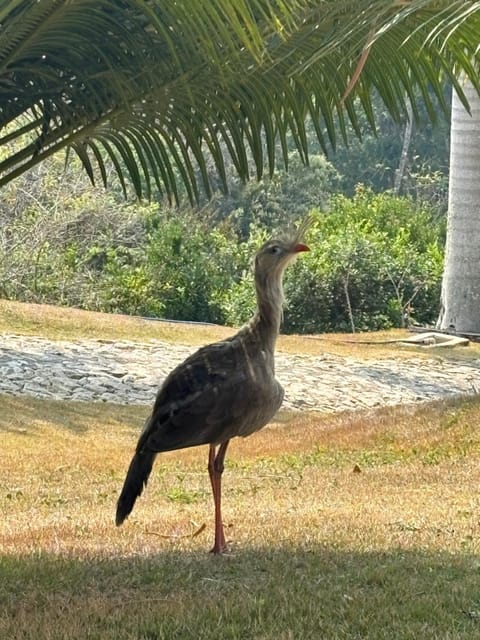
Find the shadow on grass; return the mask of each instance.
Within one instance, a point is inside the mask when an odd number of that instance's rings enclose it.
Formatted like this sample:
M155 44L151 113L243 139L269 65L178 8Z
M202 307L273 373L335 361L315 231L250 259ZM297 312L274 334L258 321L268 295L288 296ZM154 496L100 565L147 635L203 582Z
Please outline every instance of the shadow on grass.
M0 431L13 432L20 435L34 433L36 425L43 423L54 427L68 430L78 434L84 433L100 424L112 423L119 427L130 428L137 434L149 412L149 407L134 405L119 405L107 403L94 403L37 399L27 396L0 395Z
M353 639L386 640L419 639L470 639L480 637L480 562L477 556L400 550L361 553L323 547L301 548L239 550L231 557L213 557L203 553L166 553L153 557L99 558L83 560L45 555L23 558L1 557L0 616L0 637L11 639L63 639L92 638L104 640L216 639L221 640Z

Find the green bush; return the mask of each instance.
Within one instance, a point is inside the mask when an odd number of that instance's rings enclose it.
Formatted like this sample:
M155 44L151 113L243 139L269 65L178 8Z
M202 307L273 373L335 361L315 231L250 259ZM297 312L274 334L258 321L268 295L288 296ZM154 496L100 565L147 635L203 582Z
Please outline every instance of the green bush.
M435 218L426 207L420 208L407 198L399 198L387 193L376 195L360 186L352 199L340 196L332 197L330 213L323 215L317 212L309 240L313 251L287 272L286 283L288 306L285 315L285 327L287 331L333 331L372 330L404 325L409 322L429 323L435 320L438 313L443 258L444 220Z
M210 231L192 218L174 219L159 224L160 218L152 217L147 224L148 229L145 246L145 256L150 276L158 298L163 304L165 318L223 323L225 320L218 293L228 289L240 267L235 237L217 229Z
M284 330L288 332L308 333L334 331L375 330L404 325L409 322L429 323L435 320L438 312L443 258L444 219L437 219L426 207L419 207L410 199L396 197L388 193L376 194L360 186L354 197L334 196L331 200L329 213L313 212L314 223L309 233L310 253L304 255L286 272L285 287L287 303L284 319ZM254 292L250 273L244 275L229 288L222 298L222 307L225 320L231 324L239 324L249 317L254 307ZM259 230L253 230L249 246L252 254L261 241Z
M209 211L169 210L159 204L126 203L111 194L93 188L86 181L72 184L75 172L61 180L59 168L34 176L26 174L24 182L8 187L0 211L0 296L19 300L55 303L102 311L240 325L252 315L255 305L252 266L253 256L268 234L265 224L254 222L239 230L232 217L214 225ZM443 255L444 220L410 199L379 194L359 186L353 198L337 195L331 197L326 214L316 209L308 240L312 249L285 273L286 301L284 330L291 332L316 332L362 330L399 326L412 319L421 323L431 323L437 316ZM324 181L316 193L311 184L301 207L324 192ZM279 204L272 216L280 223L291 216ZM303 173L295 183L296 192L309 181ZM325 176L325 167L319 165L318 176ZM265 207L261 215L268 219Z
M303 165L297 152L289 152L289 171L277 170L270 178L266 177L259 181L252 180L245 185L236 180L232 180L229 195L220 197L219 201L207 207L215 210L215 219L227 219L243 241L249 238L252 227L259 226L277 229L289 224L305 215L313 208L324 208L331 194L336 191L340 178L333 166L323 155L311 154L308 167Z

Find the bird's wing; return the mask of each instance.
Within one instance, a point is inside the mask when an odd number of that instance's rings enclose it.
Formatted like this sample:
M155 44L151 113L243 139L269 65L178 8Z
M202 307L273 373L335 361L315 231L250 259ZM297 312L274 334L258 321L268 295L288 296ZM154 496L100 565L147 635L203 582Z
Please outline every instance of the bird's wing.
M251 409L250 403L255 401L255 386L240 347L231 341L226 341L202 348L173 370L164 383L157 396L153 410L138 444L137 450L148 449L156 451L163 451L221 441L237 435L236 431Z

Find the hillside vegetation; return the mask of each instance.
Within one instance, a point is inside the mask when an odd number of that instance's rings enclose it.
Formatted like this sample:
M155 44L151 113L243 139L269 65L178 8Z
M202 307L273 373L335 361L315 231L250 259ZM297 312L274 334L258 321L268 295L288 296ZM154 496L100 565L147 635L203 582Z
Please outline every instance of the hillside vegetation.
M225 164L229 193L216 192L211 202L204 199L200 208L191 209L186 193L178 193L182 206L175 210L156 192L149 203L126 199L111 167L109 192L92 186L80 166L72 157L54 156L5 187L0 204L0 298L178 320L201 321L234 326L243 323L254 307L251 267L254 254L267 235L290 228L310 212L315 220L308 239L312 249L286 277L287 300L284 331L294 333L376 330L402 326L411 322L432 323L437 319L443 258L448 164L448 122L440 117L434 128L421 109L413 129L392 122L377 94L372 97L378 130L375 135L365 115L358 118L361 142L352 130L336 123L339 142L345 134L350 146L340 142L327 159L318 143L312 121L306 121L306 133L310 147L309 167L303 166L293 140L288 139L288 172L278 170L269 178L242 184L226 156ZM5 151L15 152L12 141L5 143ZM214 172L208 177L215 188Z
M122 204L114 194L99 196L98 191L82 182L72 189L76 174L46 173L37 182L9 192L0 208L0 297L19 301L56 304L100 311L231 325L241 325L252 313L255 303L251 266L254 253L269 234L264 221L250 222L246 236L231 216L215 221L215 209L171 211L159 205ZM380 195L360 186L353 197L331 194L322 209L311 209L313 224L307 238L312 250L286 276L285 332L302 333L371 330L404 326L407 322L432 323L437 317L443 259L444 218L424 203L386 193ZM292 216L283 220L283 228L294 226L299 217Z

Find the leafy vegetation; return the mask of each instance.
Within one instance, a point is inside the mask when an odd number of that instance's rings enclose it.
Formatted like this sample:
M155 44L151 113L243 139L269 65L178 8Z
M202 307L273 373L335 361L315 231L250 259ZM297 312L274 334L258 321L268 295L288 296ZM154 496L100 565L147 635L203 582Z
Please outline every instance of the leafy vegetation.
M309 211L315 208L325 209L332 193L338 192L340 181L339 170L320 153L311 156L308 168L303 164L297 152L293 151L289 153L289 171L278 170L269 178L265 178L259 181L252 181L244 185L233 176L229 183L229 194L225 196L218 194L214 202L207 205L207 210L212 212L211 218L214 223L227 219L241 240L247 240L252 232L252 227L264 227L270 229L278 229L305 216Z
M412 113L408 114L411 122L396 123L391 117L377 94L372 95L372 104L375 115L375 130L363 114L359 118L361 138L356 137L350 127L347 131L348 144L340 143L327 154L340 175L339 190L348 195L353 195L358 184L365 184L372 187L375 192L391 190L398 194L408 194L421 201L427 201L444 213L447 209L447 195L449 160L450 123L438 109L435 115L435 123L430 122L424 106L419 108L419 122L415 121ZM450 83L444 83L444 98L446 102L450 100L451 88ZM400 176L402 154L404 154L405 165ZM309 139L314 140L310 131L311 125L308 129ZM320 150L313 142L313 150Z
M463 72L479 90L477 51L480 14L475 2L444 0L411 0L407 3L364 0L341 2L310 0L240 0L232 6L231 0L198 0L194 11L183 5L162 0L118 2L114 0L78 0L74 3L60 3L56 0L17 0L6 3L0 13L0 85L3 91L0 106L0 182L2 186L63 148L73 148L88 174L108 182L108 157L125 191L129 183L140 197L164 194L176 201L182 184L192 202L212 192L211 172L215 174L214 182L227 186L225 155L242 181L252 174L249 151L257 177L274 171L277 161L288 163L288 135L304 160L310 147L304 121L309 114L322 150L347 134L348 125L358 137L362 132L361 114L372 124L376 121L371 97L377 93L395 122L401 122L410 108L417 121L422 104L430 121L436 118L437 109L449 112L443 93L445 77L454 84L464 100L459 76Z
M431 322L436 316L439 297L443 261L442 238L444 231L444 220L435 217L427 207L420 207L407 198L398 198L388 194L374 195L371 191L359 188L352 199L335 195L331 200L329 214L317 218L317 223L311 234L312 252L287 275L286 286L288 305L285 317L287 330L312 332L341 330L348 331L378 329L409 324L412 319L421 323Z
M5 196L0 206L0 296L4 298L72 306L99 311L236 325L247 320L255 305L251 268L252 257L271 227L288 227L313 208L315 222L310 233L311 251L286 278L288 306L285 315L285 330L292 332L317 332L401 327L412 318L421 323L435 320L442 263L444 218L419 200L375 193L360 186L352 198L334 194L339 177L332 165L319 156L313 168L307 171L292 154L292 173L281 172L242 191L233 192L229 199L211 203L198 212L187 208L174 212L159 203L143 204L123 201L119 192L104 193L90 186L71 163L64 172L59 157L5 189Z

